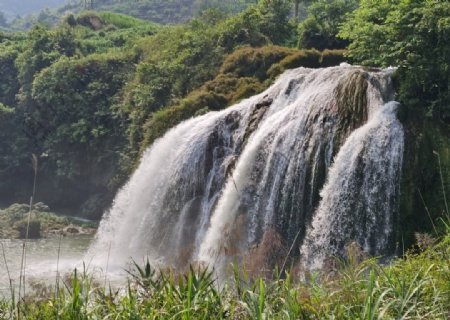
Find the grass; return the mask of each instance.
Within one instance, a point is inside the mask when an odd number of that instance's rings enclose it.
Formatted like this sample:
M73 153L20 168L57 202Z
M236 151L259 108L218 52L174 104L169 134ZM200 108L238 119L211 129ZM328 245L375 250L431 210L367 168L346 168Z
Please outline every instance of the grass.
M192 268L183 273L178 273L173 270L154 270L148 261L141 265L134 261L134 267L129 273L128 285L124 288L117 290L100 285L85 269L81 273L76 270L71 276L62 279L59 290L45 290L45 295L36 292L25 297L20 305L22 319L306 319L448 319L450 308L450 227L447 223L447 233L438 241L422 244L402 258L398 258L387 265L382 265L374 258L362 260L350 258L345 261L337 261L332 268L325 271L299 274L293 271L281 275L275 270L271 280L252 276L235 266L228 281L219 281L211 270ZM3 300L0 304L0 318L13 318L11 301Z

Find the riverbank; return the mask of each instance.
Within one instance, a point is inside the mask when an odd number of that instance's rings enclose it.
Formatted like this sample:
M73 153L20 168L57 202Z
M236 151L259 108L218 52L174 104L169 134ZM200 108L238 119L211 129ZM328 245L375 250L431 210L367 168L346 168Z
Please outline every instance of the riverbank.
M192 269L182 274L167 270L159 272L147 264L136 264L130 275L130 284L121 290L113 290L104 282L99 283L92 275L77 271L49 291L41 290L27 296L18 306L9 300L0 301L0 318L14 319L19 315L25 319L173 319L401 319L448 319L450 302L450 229L448 225L446 235L438 239L428 235L419 235L415 251L395 260L389 265L380 265L375 258L359 261L350 251L346 260L337 261L332 270L310 273L301 277L295 272L281 276L276 271L271 278L260 278L237 267L231 270L232 274L228 282L218 282L216 275L211 272Z
M49 207L42 203L35 203L31 211L29 204L13 204L7 208L0 211L0 239L25 239L23 238L33 239L46 238L61 235L65 236L69 235L82 234L92 235L96 232L97 223L93 221L82 220L65 216L61 216L51 212Z
M25 248L25 256L23 256L24 248L24 240L20 239L0 239L0 297L11 298L11 287L17 297L19 292L21 269L25 279L26 294L33 292L33 286L41 287L54 284L57 274L62 275L71 273L76 268L80 268L83 262L87 250L93 238L93 235L79 235L61 236L27 240ZM5 319L0 313L0 319ZM24 286L22 282L22 291Z

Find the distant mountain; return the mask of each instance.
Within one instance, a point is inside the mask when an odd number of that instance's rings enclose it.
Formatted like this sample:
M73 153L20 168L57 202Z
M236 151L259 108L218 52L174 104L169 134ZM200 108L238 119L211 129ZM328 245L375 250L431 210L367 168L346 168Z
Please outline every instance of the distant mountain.
M71 1L78 5L70 5L65 8L73 12L85 8L87 3L87 9L110 11L130 15L134 17L155 22L162 24L173 24L182 23L195 16L204 9L213 8L219 9L230 14L234 14L243 10L251 3L255 3L255 0L87 0L86 3L83 1Z
M70 0L0 0L0 11L4 12L7 15L11 17L16 17L17 15L21 16L36 12L38 12L43 9L48 8L55 8L67 4Z
M68 12L78 14L84 10L107 11L125 14L138 18L155 22L161 24L176 24L183 23L193 17L197 16L201 11L211 8L215 8L229 14L235 14L243 10L250 4L255 2L255 0L0 0L0 19L2 11L9 22L8 30L21 30L28 29L33 25L37 23L51 26L57 23L61 17L67 14ZM18 16L22 17L18 19L14 19Z

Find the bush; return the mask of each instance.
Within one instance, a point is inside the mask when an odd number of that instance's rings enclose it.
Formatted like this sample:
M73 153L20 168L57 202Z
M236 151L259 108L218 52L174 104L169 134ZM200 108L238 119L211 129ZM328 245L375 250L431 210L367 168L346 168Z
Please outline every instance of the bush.
M427 107L429 114L450 125L450 96L448 88L450 62L449 64L450 48L448 41L450 34L450 3L446 1L404 1L400 0L375 2L368 0L362 0L358 9L348 16L340 31L340 35L351 42L349 46L349 53L356 61L367 65L392 66L399 66L398 73L400 100L408 105L420 108Z
M40 221L34 218L30 219L30 220L26 219L20 220L14 224L14 230L15 228L18 232L18 238L21 239L39 239L41 236L41 225Z
M221 73L225 74L229 73L237 77L254 77L261 81L262 81L268 78L267 72L273 64L277 63L288 56L289 56L296 50L275 46L265 46L260 48L244 47L236 50L225 59L220 70Z
M410 253L403 258L397 258L387 265L381 265L374 259L365 259L357 247L349 246L346 260L334 261L333 269L311 272L304 272L301 277L295 272L281 274L276 270L266 278L248 275L250 270L235 265L228 280L218 282L216 274L201 267L191 267L187 270L155 270L147 260L141 265L133 261L127 288L108 289L99 285L94 277L85 271L81 273L77 271L62 279L63 284L54 286L49 292L45 286L35 286L38 291L28 295L25 301L15 307L12 300L0 300L0 314L5 318L12 318L11 311L18 312L25 319L48 319L58 317L65 319L89 319L93 318L134 319L148 318L169 319L179 318L184 319L330 319L447 319L449 315L450 295L449 261L450 247L449 229L437 244L430 244L420 252ZM278 236L272 233L267 237L265 246L256 257L264 264L268 254L277 259L282 258L282 252L276 249L281 244Z
M327 49L322 52L321 57L321 66L324 67L336 66L340 64L341 63L346 62L351 63L352 60L348 57L347 56L347 51L345 50L329 50Z
M343 58L343 51L325 51L321 53L315 50L302 51L274 46L269 46L258 48L246 47L238 49L226 57L215 79L207 82L200 88L194 91L177 105L167 107L152 114L144 126L144 138L141 148L141 152L169 129L188 118L214 110L220 110L243 99L261 92L267 88L274 79L286 69L303 66L313 68L321 67L323 63L329 65L340 62Z
M299 36L298 43L299 48L306 49L314 48L319 50L330 49L342 49L349 45L347 41L338 37L339 29L339 25L344 21L345 15L356 9L358 5L358 1L354 0L319 0L314 2L307 8L308 14L306 19L298 25L298 31Z

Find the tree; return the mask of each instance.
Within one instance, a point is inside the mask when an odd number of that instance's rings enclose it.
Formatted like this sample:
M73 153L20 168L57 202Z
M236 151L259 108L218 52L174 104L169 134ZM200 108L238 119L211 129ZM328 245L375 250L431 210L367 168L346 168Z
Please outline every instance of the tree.
M0 13L0 27L6 27L8 25L7 20L5 15L1 10Z
M341 49L346 47L348 42L338 37L339 26L343 21L346 14L357 8L358 4L358 0L318 0L311 4L307 9L308 15L306 19L299 25L298 30L299 38L298 45L302 48L315 48L321 50L328 48L329 49Z
M290 0L260 0L256 8L256 12L258 17L258 25L259 29L264 35L268 36L273 43L280 44L284 43L292 34L291 26L289 24L289 16L291 8L291 4Z
M87 9L93 9L94 7L94 0L84 0L84 8Z
M402 0L380 1L362 0L358 9L348 16L340 31L340 35L351 42L349 46L351 56L357 61L367 65L392 66L399 66L398 75L400 82L400 98L409 105L428 106L430 112L445 122L450 123L450 109L449 86L450 60L450 2L437 0Z
M294 21L297 22L300 20L304 19L305 17L304 9L309 5L312 0L292 0L294 8Z

